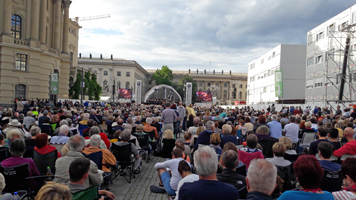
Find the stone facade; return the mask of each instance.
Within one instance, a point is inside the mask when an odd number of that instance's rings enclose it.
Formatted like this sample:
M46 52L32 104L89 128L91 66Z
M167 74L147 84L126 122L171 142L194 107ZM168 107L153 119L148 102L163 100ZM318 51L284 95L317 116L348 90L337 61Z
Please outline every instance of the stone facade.
M46 99L68 98L69 80L71 66L77 66L76 55L78 55L78 34L80 26L69 19L69 9L71 2L70 0L33 0L29 1L21 0L2 0L0 3L0 65L0 104L10 104L18 97L23 97L27 99L37 98ZM59 93L56 95L50 95L50 74L57 71L59 75Z

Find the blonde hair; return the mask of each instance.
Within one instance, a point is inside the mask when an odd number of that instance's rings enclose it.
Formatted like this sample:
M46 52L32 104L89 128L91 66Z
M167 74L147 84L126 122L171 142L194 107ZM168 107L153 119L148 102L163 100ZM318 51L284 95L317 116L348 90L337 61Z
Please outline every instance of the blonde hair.
M210 142L214 145L219 145L221 141L220 134L216 133L212 133L214 134L211 134L210 138Z
M196 135L199 136L199 134L205 130L203 126L200 126L197 128Z
M224 135L230 135L232 131L232 129L231 125L225 124L222 126L222 131Z
M144 129L144 128L142 124L139 124L136 128L136 132L140 131L141 133Z
M290 138L284 136L279 138L279 142L282 143L286 145L286 149L291 149L292 147L292 140L291 142Z
M311 122L307 121L309 122L305 122L305 127L311 128L312 125Z
M273 152L275 155L275 156L279 157L283 157L285 155L286 149L286 145L280 142L275 143L272 147Z
M174 139L174 135L172 131L173 130L168 129L166 130L165 131L163 135L163 138L168 139Z
M72 199L72 195L68 187L69 186L67 186L63 184L52 182L47 182L47 184L42 187L35 198L35 200L70 200Z
M2 191L6 186L5 179L2 173L0 173L0 192L2 192Z

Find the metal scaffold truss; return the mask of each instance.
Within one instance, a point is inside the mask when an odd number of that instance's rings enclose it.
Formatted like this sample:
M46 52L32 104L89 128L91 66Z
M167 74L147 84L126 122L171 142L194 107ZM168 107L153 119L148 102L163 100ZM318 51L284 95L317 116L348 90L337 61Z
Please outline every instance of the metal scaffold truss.
M356 102L356 87L355 89L356 80L356 24L351 25L343 24L336 28L330 26L328 32L328 40L326 56L325 84L325 97L324 95L325 104L329 106L334 110L333 104L341 104L347 107L352 103Z

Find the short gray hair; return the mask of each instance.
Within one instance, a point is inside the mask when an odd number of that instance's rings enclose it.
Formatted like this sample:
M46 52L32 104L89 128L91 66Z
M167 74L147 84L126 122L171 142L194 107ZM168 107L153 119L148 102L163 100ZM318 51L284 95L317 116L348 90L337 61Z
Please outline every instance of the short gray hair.
M211 175L216 174L217 169L218 165L218 160L217 155L214 149L208 146L206 146L198 148L194 154L194 165L196 168L197 173L199 176L206 177Z
M19 129L12 129L6 132L6 138L12 140L14 136L17 136L15 135L19 136L19 138L23 139L24 136Z
M128 124L126 124L125 127L125 129L129 129L131 133L132 129L132 125Z
M95 126L94 126L90 128L89 133L90 136L97 134L100 134L100 130L99 127Z
M152 119L151 118L147 118L146 121L147 124L151 124L152 123Z
M214 126L215 128L215 125L213 121L208 121L205 123L206 129L207 130L211 130Z
M198 125L200 121L200 118L199 117L195 117L193 120L193 124L196 125Z
M11 142L9 150L12 156L14 157L18 157L23 156L26 150L26 146L25 142L21 139L15 139L15 140Z
M37 126L33 125L35 126L32 126L29 132L30 132L31 136L35 136L41 133L41 129Z
M278 118L276 114L273 114L271 117L271 118L273 121L277 121L277 117Z
M68 126L71 125L72 125L72 120L70 118L66 118L67 122L68 122Z
M60 121L59 126L61 127L63 125L67 125L68 127L69 124L67 120L65 119L64 119Z
M271 194L274 190L276 182L277 176L277 169L274 164L273 164L266 160L262 159L255 159L250 162L250 164L248 170L247 177L249 182L250 190L252 191L256 191L268 194Z
M91 136L90 139L90 146L97 147L99 147L101 143L101 136L97 134L95 134Z
M69 132L69 127L66 125L62 125L59 130L59 132L64 134L68 132Z
M222 161L224 166L228 169L235 169L238 164L238 155L235 151L231 150L227 150L222 156Z
M83 115L83 119L89 119L90 115L89 113L84 113Z
M231 125L225 124L222 126L222 131L224 135L230 135L232 131L232 129Z
M121 140L126 142L130 140L131 136L131 131L127 129L123 130L121 134L120 133Z
M70 137L68 141L68 146L70 151L80 152L84 149L85 145L85 141L84 137L80 136L82 135L77 134L75 135Z
M268 135L270 131L268 127L266 125L262 125L258 127L256 131L256 133L264 135Z

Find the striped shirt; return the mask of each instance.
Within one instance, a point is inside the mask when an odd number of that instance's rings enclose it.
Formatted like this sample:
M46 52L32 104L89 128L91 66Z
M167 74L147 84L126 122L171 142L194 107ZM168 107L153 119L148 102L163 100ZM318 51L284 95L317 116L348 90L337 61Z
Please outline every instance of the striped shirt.
M343 191L332 192L332 194L335 200L356 200L356 195L349 191L347 191L341 190Z

